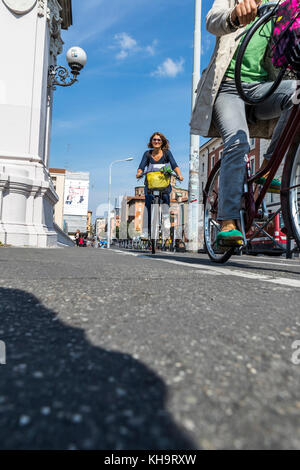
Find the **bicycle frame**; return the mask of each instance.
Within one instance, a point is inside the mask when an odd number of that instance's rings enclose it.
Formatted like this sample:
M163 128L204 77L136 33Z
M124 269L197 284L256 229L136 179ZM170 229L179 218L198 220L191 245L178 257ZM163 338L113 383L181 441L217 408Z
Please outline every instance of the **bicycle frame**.
M158 223L161 227L162 210L161 208L163 204L163 193L166 193L166 189L162 189L162 190L157 189L149 190L148 188L149 193L152 197L151 208L151 225L149 233L151 236L151 240L152 238L152 229L153 231L152 222L152 214L153 216L152 208L155 204L159 206L159 218ZM153 238L156 242L159 238L159 236L158 238ZM159 234L159 226L158 228L158 236ZM149 231L149 226L148 229Z
M246 209L241 211L241 219L242 231L246 245L251 242L252 236L247 240L246 235L253 225L257 228L256 234L260 232L264 233L269 237L264 230L265 228L280 210L263 221L265 222L261 228L255 224L255 219L262 219L259 216L259 211L265 197L270 184L285 157L288 159L293 146L300 142L300 106L295 104L291 111L289 118L267 167L253 175L247 177L246 184L247 189L245 195ZM220 159L213 168L203 192L203 203L205 206L208 195L208 191L213 179L221 164ZM265 182L261 187L260 191L257 197L254 196L253 188L253 184L257 178L269 172L270 172ZM281 189L281 200L288 195L289 190L295 187L287 187ZM293 238L292 233L289 233L289 226L283 213L288 238ZM215 201L215 214L216 216L218 201L218 194ZM243 219L242 214L246 215L246 220ZM244 247L239 248L241 251ZM247 164L249 169L249 161Z
M269 174L264 184L263 184L259 194L256 200L250 200L250 205L248 214L249 218L245 228L246 232L250 229L254 219L257 217L259 209L266 195L268 189L285 156L288 158L288 151L293 144L300 141L300 106L295 104L292 109L288 120L272 156L266 168L265 168L249 178L247 180L249 195L252 191L252 185L255 181L258 178L269 172ZM282 188L281 193L288 191L293 188Z

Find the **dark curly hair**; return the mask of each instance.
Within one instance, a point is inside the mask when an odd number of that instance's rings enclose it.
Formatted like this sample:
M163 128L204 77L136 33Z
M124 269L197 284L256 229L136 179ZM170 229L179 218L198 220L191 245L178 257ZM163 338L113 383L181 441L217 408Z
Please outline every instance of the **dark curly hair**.
M152 149L153 147L152 143L152 139L157 135L161 138L162 142L162 144L161 148L163 151L168 150L169 150L169 142L167 138L161 133L160 132L156 132L154 133L153 133L149 140L148 147L148 148Z

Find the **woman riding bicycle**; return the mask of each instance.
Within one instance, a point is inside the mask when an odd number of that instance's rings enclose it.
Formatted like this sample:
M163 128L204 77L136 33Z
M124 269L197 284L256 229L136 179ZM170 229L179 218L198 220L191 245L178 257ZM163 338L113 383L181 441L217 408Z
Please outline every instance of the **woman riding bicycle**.
M270 144L264 158L261 169L265 168L271 156L290 113L296 88L296 81L292 80L283 81L275 93L262 104L251 107L251 117L247 115L247 110L244 102L239 95L236 88L234 77L236 59L239 43L236 39L246 27L256 19L258 6L267 3L269 0L215 0L213 5L207 16L206 22L207 30L218 38L216 46L208 68L204 71L197 90L197 99L191 122L191 133L205 136L212 135L215 127L221 136L224 144L224 150L221 164L218 209L218 219L221 223L221 229L216 241L230 245L242 243L243 237L236 224L240 217L240 210L245 174L245 160L250 150L250 134L248 124L259 127L263 135L272 119L279 118ZM263 34L257 32L251 42L245 54L242 66L242 78L243 86L253 97L257 97L271 87L277 73L271 62L269 55L269 44L272 30L270 23ZM274 178L269 189L275 192L280 192L280 182Z
M160 171L164 167L171 166L171 168L177 175L180 181L184 181L180 170L169 148L169 142L163 134L159 132L156 132L150 137L148 145L149 150L144 153L136 175L137 179L142 177L146 167L147 167L147 173ZM148 230L151 225L151 211L152 195L149 194L147 180L146 178L145 183L145 203L148 213ZM162 198L163 204L170 206L170 194L172 190L171 183L162 194Z

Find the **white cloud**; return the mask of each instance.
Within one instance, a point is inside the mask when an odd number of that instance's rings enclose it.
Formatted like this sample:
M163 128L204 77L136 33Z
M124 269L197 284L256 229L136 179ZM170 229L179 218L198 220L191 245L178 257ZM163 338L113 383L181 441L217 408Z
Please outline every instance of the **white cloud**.
M113 49L119 48L119 51L116 56L117 59L122 60L126 58L130 55L143 52L152 57L156 54L156 47L158 43L158 40L153 40L152 44L147 46L143 46L139 45L137 40L136 40L127 33L123 32L115 35L114 38L117 44L117 45L109 47Z
M120 47L120 52L115 56L119 59L123 59L127 57L128 56L130 52L137 51L139 48L136 40L130 36L126 33L122 33L115 35L115 37L114 37L117 42L119 47Z
M127 56L128 58L128 52L124 50L121 50L116 56L116 58L122 60L126 58Z
M184 59L182 58L178 61L174 61L170 58L168 58L159 66L158 66L157 70L150 75L154 76L165 77L170 77L174 78L175 77L184 70Z
M145 49L147 53L151 56L154 56L156 53L156 48L158 41L156 40L154 40L151 45L147 46L146 47Z

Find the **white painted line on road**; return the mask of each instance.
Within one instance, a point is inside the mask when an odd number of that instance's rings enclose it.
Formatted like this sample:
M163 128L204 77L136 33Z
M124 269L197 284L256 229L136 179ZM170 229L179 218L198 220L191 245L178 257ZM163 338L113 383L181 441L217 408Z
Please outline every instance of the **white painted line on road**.
M135 253L125 252L117 250L113 251L119 254L126 255L142 258L153 261L160 261L166 263L173 264L189 268L197 269L202 271L202 274L222 275L226 275L239 277L249 279L266 282L291 287L295 287L300 288L300 280L285 278L276 278L274 279L269 276L253 273L248 273L227 267L215 266L210 266L193 263L189 263L181 261L169 260L161 258L157 258L151 257L144 255L140 255Z
M231 275L250 279L261 280L265 280L269 279L268 277L263 275L252 273L245 273L242 271L235 270L227 268L210 266L198 264L183 262L172 260L167 260L159 258L149 258L156 261L162 261L167 263L180 265L186 267L198 269L205 271L209 271L211 274L218 275L222 274L223 275ZM148 257L145 256L143 257L149 259ZM299 286L300 288L300 281Z
M258 260L239 259L235 259L230 261L237 263L242 265L246 263L258 264L271 265L278 266L291 267L300 268L300 263L295 260L296 261L291 261L291 263L289 264L285 262L279 263L281 262L277 262ZM117 252L125 255L130 254L130 255L138 257L139 256L143 256L138 253L126 252L119 250L113 250Z
M127 256L129 255L132 256L157 261L161 260L162 261L189 267L194 267L197 269L201 269L203 274L214 275L218 275L222 273L217 273L209 271L210 270L205 270L205 266L199 265L189 265L186 263L181 262L173 260L163 260L159 259L151 258L148 256L130 252L124 252L119 250L113 250L119 254Z
M137 257L141 257L142 256L138 253L126 252L119 250L115 250L115 249L111 251L127 256L125 255L129 255Z
M300 281L294 279L286 278L279 278L275 279L267 280L267 282L277 284L285 285L289 287L300 287Z
M243 259L241 260L234 260L234 262L236 262L240 264L248 263L259 264L271 265L282 266L293 267L300 268L300 264L296 264L295 262L292 264L275 262L265 261L247 260Z

